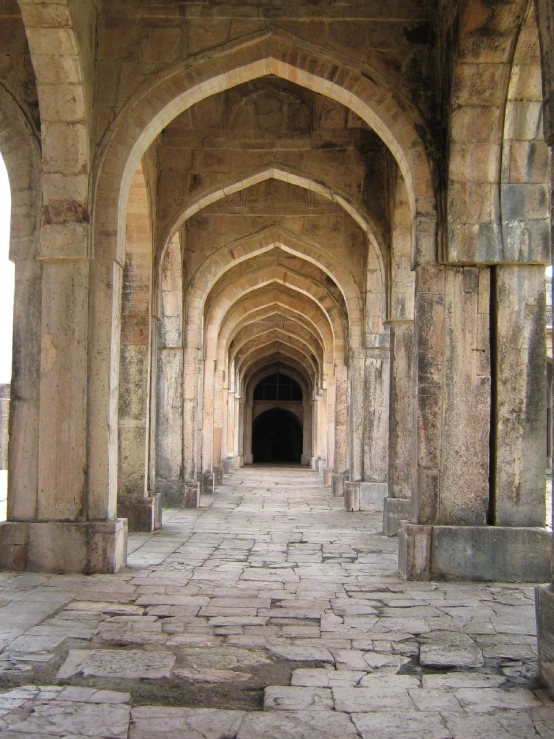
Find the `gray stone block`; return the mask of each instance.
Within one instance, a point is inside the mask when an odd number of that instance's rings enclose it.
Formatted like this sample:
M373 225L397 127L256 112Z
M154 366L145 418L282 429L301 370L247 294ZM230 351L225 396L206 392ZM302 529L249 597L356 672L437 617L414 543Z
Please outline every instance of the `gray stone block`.
M143 497L128 496L119 498L117 512L119 518L126 518L128 521L128 530L131 532L148 532L156 530L162 527L162 502L160 493L153 496Z
M361 510L360 506L361 502L360 487L360 482L350 482L348 481L344 483L344 510L351 512L357 512Z
M156 491L160 494L161 504L166 507L183 508L195 508L199 506L199 483L193 481L189 482L175 481L166 481L158 480L156 483Z
M408 580L444 580L518 582L545 582L550 580L551 567L550 562L551 534L547 529L526 527L464 526L425 526L402 522L399 531L399 571Z
M332 476L332 492L333 496L338 497L342 496L344 493L344 484L345 478L344 474L340 473L333 473Z
M401 520L410 520L412 504L411 498L395 498L387 497L384 499L383 522L383 531L386 536L397 536L398 533Z
M388 493L388 484L385 482L360 482L360 510L383 510L384 504L384 500Z

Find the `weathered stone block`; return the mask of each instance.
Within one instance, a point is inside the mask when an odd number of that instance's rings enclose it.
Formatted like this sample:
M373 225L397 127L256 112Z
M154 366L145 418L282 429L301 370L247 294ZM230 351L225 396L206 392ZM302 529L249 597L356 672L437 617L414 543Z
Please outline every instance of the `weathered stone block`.
M213 472L205 472L202 474L201 487L201 492L204 494L214 494L215 480Z
M344 489L345 475L342 473L332 473L332 492L333 496L338 497L344 495Z
M346 481L344 484L344 510L351 512L357 512L361 510L360 482L354 482Z
M162 527L162 502L160 493L150 497L125 496L118 499L118 517L128 519L128 528L130 532L148 532L156 530Z
M214 487L223 484L223 468L221 467L214 467L213 469Z
M412 504L411 498L397 498L387 497L384 499L383 518L383 533L387 536L397 536L401 521L410 521Z
M433 526L431 570L432 578L443 579L457 579L477 581L524 582L545 582L550 579L551 567L550 560L551 534L547 529L525 527L475 526Z
M430 572L432 537L432 527L424 525L415 525L405 521L401 521L398 533L399 539L399 571L401 576L408 580L431 580Z
M79 523L41 522L8 522L0 524L0 569L9 569L65 573L115 573L126 564L128 522L124 519L119 518L114 520Z
M332 469L330 468L325 467L323 470L323 481L324 487L331 487L332 483Z
M526 527L474 526L420 526L401 521L399 533L399 570L402 576L410 580L449 580L515 582L545 582L549 580L551 569L550 560L551 534L547 529Z
M197 508L199 505L199 496L200 484L195 481L167 481L157 480L156 485L156 491L159 495L162 505L166 507L185 508Z
M360 510L383 510L384 502L388 492L388 484L385 482L360 482Z

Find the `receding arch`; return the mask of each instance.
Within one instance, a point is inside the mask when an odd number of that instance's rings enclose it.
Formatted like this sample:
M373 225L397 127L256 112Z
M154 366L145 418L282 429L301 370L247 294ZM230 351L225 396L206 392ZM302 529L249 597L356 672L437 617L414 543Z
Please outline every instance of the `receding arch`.
M328 51L317 50L311 45L309 51L300 40L264 33L256 38L230 45L218 53L177 64L163 72L153 84L150 80L125 104L103 140L98 157L99 165L95 195L95 210L99 229L111 234L114 239L104 254L117 259L122 247L121 236L130 179L145 151L168 123L197 102L239 84L271 74L336 100L358 115L380 136L398 163L408 187L412 218L430 220L435 224L430 240L422 234L426 250L435 250L436 212L433 176L425 148L417 132L417 127L402 107L388 91L384 91L368 74L362 76L358 71L334 60L331 64Z
M305 317L301 310L303 306L301 302L297 301L294 307L278 302L266 303L262 298L254 308L237 320L234 315L230 315L222 325L220 333L220 341L224 341L226 345L230 343L237 332L254 321L277 315L293 321L307 329L323 347L327 362L332 356L332 335L330 327L326 321L318 324Z
M275 179L315 193L331 202L338 204L354 221L366 235L369 243L373 248L379 261L382 281L385 282L385 270L382 244L378 242L375 228L371 226L368 215L351 203L347 196L327 186L323 183L302 173L280 166L269 166L232 180L226 185L213 188L202 194L190 205L180 212L170 225L162 240L163 246L160 258L163 258L163 254L174 233L188 220L208 206L228 196L241 191L270 179Z
M188 324L192 332L193 327L201 324L200 317L203 311L206 297L219 279L232 267L277 248L312 263L333 278L342 293L347 307L350 345L354 348L361 344L361 330L363 323L362 302L359 288L354 278L341 263L325 250L307 239L282 228L273 226L248 237L230 242L210 256L190 279L187 290Z
M285 297L292 302L292 307L299 310L299 312L305 311L305 317L315 325L322 324L328 326L329 338L325 342L326 351L340 363L345 343L342 323L328 314L323 307L308 294L295 289L281 283L279 289L274 287L276 281L270 281L264 285L253 286L249 291L238 292L232 304L232 311L239 319L259 307L265 307L282 301ZM223 323L224 316L231 308L224 309L222 308L214 323L214 328L209 337L210 342L206 342L206 346L215 347L219 333L219 328ZM212 347L211 351L213 356L214 352Z

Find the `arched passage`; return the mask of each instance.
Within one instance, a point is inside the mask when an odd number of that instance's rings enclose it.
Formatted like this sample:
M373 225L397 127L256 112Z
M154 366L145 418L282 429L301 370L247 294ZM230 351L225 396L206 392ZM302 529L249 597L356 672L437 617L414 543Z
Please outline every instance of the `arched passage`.
M280 407L276 407L263 412L253 420L252 433L252 446L254 463L300 463L302 451L303 432L301 423L296 415L289 410Z

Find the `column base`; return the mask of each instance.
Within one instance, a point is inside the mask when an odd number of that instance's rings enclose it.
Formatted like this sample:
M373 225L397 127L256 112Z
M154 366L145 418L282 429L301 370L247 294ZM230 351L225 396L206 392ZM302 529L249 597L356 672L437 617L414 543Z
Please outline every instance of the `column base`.
M465 526L445 526L417 525L402 520L399 530L399 572L406 580L453 580L511 582L546 582L550 580L551 533L546 529L529 527Z
M384 499L383 518L383 533L390 537L398 535L400 523L403 519L409 521L411 514L412 503L411 498L397 498L387 497Z
M344 493L345 473L333 473L331 477L332 477L332 493L334 497L341 497Z
M200 485L202 494L213 494L215 486L215 475L211 472L204 472L201 477L201 481Z
M535 591L536 613L539 660L539 675L541 680L548 690L551 696L554 696L554 593L551 586L537 587Z
M128 532L150 532L162 528L162 502L160 494L156 494L150 497L128 496L122 497L118 500L117 513L118 517L128 519Z
M325 467L323 470L323 483L324 487L331 487L332 483L332 469L330 468Z
M195 508L199 507L199 483L195 481L166 481L158 480L156 483L156 490L160 497L162 506L175 508Z
M360 482L360 510L364 511L367 510L377 510L382 511L384 507L384 500L388 493L388 483L384 482Z
M318 471L318 463L320 458L318 457L312 457L311 464L312 469L316 471Z
M128 528L126 519L119 518L109 521L96 521L80 523L44 522L4 522L0 524L0 570L8 570L47 572L69 574L81 573L86 574L115 573L126 565Z
M360 482L345 481L344 484L344 510L351 512L356 512L360 511L361 493Z
M301 457L301 465L308 466L312 465L311 464L311 455L307 454L302 454Z
M224 472L222 467L214 467L213 470L214 484L214 488L218 485L222 485L223 483L223 476Z

